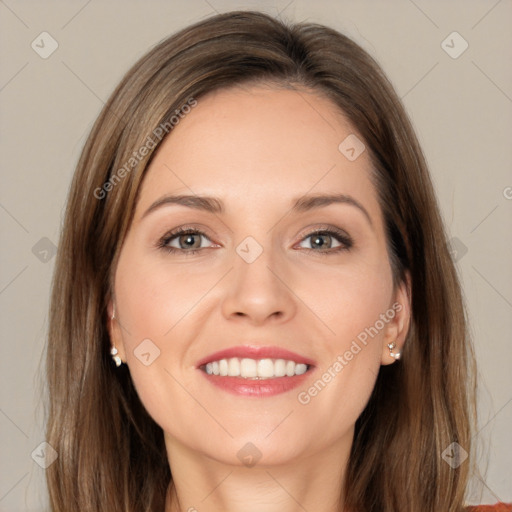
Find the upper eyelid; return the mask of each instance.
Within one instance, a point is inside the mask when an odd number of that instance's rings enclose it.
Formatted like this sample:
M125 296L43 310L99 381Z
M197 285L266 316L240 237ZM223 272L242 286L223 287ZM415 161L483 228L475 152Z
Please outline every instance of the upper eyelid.
M167 236L175 236L183 232L190 232L199 233L203 235L209 236L208 231L211 231L207 228L202 226L190 225L185 224L185 225L174 228L166 231L162 237L163 239ZM329 231L341 231L349 235L345 229L338 227L325 224L322 224L316 227L311 226L301 229L302 233L298 236L305 236L309 234L320 232Z
M323 223L316 225L308 226L300 231L300 236L306 236L320 232L326 232L331 231L335 232L339 231L343 233L348 237L350 236L347 230L343 229L343 228Z
M199 233L210 238L209 231L210 231L207 227L200 225L191 225L185 224L175 228L167 230L164 233L160 238L161 239L171 238L177 236L178 236L184 232L186 233L189 232Z

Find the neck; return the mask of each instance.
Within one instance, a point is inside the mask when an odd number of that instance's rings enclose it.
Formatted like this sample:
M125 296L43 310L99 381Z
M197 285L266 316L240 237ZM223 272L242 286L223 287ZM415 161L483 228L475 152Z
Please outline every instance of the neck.
M285 464L248 467L237 464L230 465L194 451L173 440L165 439L173 479L168 490L165 512L240 512L304 512L304 510L319 512L342 512L343 483L351 445L353 431L349 436L340 440L336 445L329 444L322 452L307 456L297 457Z

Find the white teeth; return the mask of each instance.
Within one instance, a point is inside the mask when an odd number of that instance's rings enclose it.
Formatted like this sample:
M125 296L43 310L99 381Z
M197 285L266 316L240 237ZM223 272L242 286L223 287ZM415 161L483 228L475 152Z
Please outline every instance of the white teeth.
M227 376L228 374L228 363L226 359L223 359L219 361L219 374L222 376Z
M298 375L304 374L307 370L307 365L303 364L297 364L295 370L295 374Z
M240 376L247 378L252 378L257 377L257 360L245 358L241 360L240 367Z
M231 376L239 376L240 374L240 361L236 358L230 358L228 362L228 375Z
M274 364L272 360L270 359L262 359L258 361L257 367L258 377L266 378L273 377L274 375Z
M286 361L282 359L277 359L274 363L274 368L275 376L278 377L282 377L286 375Z
M210 375L214 375L239 377L250 379L266 379L278 377L291 376L304 374L308 369L308 365L289 360L279 359L261 359L257 360L248 358L238 359L240 358L232 358L228 359L224 359L207 363L204 368L205 372Z

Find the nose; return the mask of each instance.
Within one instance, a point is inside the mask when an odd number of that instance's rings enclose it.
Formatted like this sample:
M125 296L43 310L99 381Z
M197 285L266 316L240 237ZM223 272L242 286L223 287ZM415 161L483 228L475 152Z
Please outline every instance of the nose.
M297 307L296 298L288 274L267 256L268 251L264 251L255 261L248 263L241 258L236 256L233 270L229 273L225 296L222 305L222 312L226 319L246 322L255 325L262 325L268 322L286 323L295 315Z

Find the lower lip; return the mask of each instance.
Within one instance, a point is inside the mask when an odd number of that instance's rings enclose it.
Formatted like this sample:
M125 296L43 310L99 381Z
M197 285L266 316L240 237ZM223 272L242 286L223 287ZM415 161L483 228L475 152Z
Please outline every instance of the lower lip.
M200 370L210 383L226 391L238 396L269 397L287 392L301 385L311 372L311 368L303 374L290 377L279 377L267 379L246 379L239 377L233 377L212 375Z

